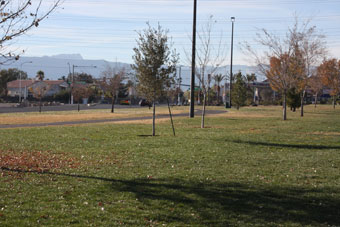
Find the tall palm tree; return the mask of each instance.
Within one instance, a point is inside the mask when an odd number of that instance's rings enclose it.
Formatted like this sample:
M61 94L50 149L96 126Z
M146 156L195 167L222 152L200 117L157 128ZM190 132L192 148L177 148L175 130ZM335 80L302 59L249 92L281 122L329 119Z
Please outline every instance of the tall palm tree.
M220 104L220 84L225 77L226 76L224 76L221 74L217 74L213 76L213 78L215 82L215 83L217 86L217 103Z
M41 81L44 79L44 72L41 70L40 69L37 73L36 78Z

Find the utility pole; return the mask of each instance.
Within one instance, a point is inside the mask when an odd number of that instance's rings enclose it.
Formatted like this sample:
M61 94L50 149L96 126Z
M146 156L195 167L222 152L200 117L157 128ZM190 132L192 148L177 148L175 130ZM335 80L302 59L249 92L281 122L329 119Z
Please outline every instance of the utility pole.
M233 73L233 69L232 71L233 65L233 41L234 25L235 17L231 17L232 27L231 44L231 55L230 72L230 76L229 93L229 106L231 109L232 105L232 89Z
M180 105L181 101L180 95L181 85L181 67L183 66L179 66L179 72L178 87L178 99L177 103L179 103L176 105Z
M72 70L73 68L72 72L71 87L71 104L73 105L74 104L73 97L73 93L74 79L74 71L75 65L72 65Z
M191 82L190 107L190 118L194 118L194 111L195 93L194 94L195 87L195 66L196 48L196 26L197 4L197 0L194 0L193 19L193 31L192 50L192 65Z

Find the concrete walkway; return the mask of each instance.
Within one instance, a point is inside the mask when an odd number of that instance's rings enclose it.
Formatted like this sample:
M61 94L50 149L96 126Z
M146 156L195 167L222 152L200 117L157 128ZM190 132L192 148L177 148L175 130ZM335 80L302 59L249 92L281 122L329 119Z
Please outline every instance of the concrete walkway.
M36 127L57 126L73 125L82 124L104 123L107 122L120 122L131 121L148 120L152 119L152 116L143 116L143 117L121 118L104 119L90 120L75 121L59 122L46 123L26 124L16 124L4 125L0 125L0 129L19 128ZM220 114L225 113L228 111L218 110L206 110L206 114L208 115L215 114ZM158 114L160 115L156 115L156 119L160 119L169 118L169 114ZM173 117L187 117L190 115L187 113L183 113L179 114L173 114ZM200 117L201 111L202 110L196 110L195 113L196 117Z

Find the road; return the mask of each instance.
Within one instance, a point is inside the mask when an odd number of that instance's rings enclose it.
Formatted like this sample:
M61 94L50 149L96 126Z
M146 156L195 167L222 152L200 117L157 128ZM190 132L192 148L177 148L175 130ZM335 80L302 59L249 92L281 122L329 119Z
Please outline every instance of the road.
M13 113L34 112L38 112L39 110L39 106L31 107L13 107L13 104L0 104L0 113ZM69 104L65 104L67 105L53 106L43 106L42 108L42 112L51 111L66 111L77 110L78 106L75 104L71 105ZM98 104L91 106L81 104L80 107L81 110L102 109L111 109L111 105L109 104ZM140 106L136 105L128 106L126 105L115 105L115 108L137 108Z

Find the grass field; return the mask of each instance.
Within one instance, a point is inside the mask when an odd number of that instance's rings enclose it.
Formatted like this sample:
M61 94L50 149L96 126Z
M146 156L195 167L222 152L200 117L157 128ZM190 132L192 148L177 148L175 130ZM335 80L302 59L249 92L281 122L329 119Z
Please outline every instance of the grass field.
M156 137L150 137L151 126L142 122L130 124L99 124L75 126L63 126L36 128L0 129L0 226L155 226L340 226L340 109L333 110L331 106L307 107L305 117L301 118L298 113L289 112L287 121L281 121L281 107L255 107L232 110L225 114L206 117L206 129L200 129L200 117L175 119L176 137L172 136L172 130L168 120L157 125ZM13 125L17 118L30 118L39 119L39 113L17 115L0 115L0 119L11 119ZM79 118L78 113L49 113L57 118L67 114L67 119ZM98 111L83 113L83 118L98 114ZM180 112L186 110L177 107L173 110ZM140 113L123 113L135 115ZM143 114L149 114L147 110Z
M19 113L12 113L0 114L0 125L5 124L9 125L18 124L24 124L47 123L58 122L77 121L96 120L101 119L124 118L140 117L145 116L150 116L151 110L147 108L117 108L114 113L109 112L112 110L104 109L91 110L71 111L54 111L38 113L37 112ZM173 112L174 114L183 113L187 112L187 110L181 107L174 107ZM157 114L164 114L168 113L168 108L157 108Z

